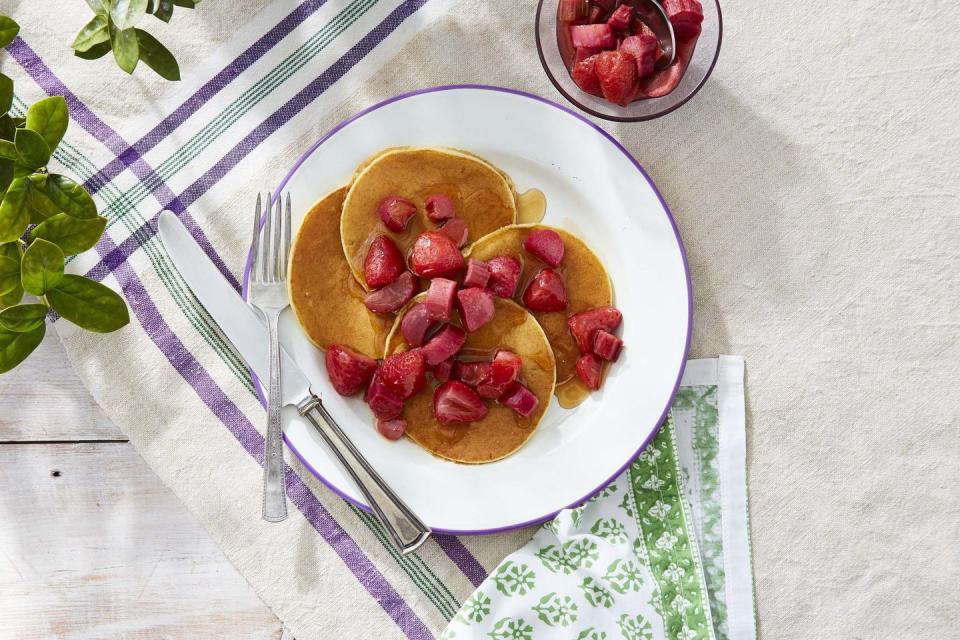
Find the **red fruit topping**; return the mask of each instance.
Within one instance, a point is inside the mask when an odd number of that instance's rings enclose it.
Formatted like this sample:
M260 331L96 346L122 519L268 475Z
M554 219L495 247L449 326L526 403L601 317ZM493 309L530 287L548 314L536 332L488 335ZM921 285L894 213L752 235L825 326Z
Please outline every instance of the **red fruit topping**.
M615 47L616 41L613 31L608 24L601 24L574 25L570 27L570 32L572 43L574 48L587 47L594 47L604 49L609 49Z
M595 65L596 73L599 79L601 90L604 97L611 102L622 105L628 104L635 96L635 84L637 77L637 65L633 57L618 51L604 51L598 55Z
M602 49L594 47L581 47L577 49L576 48L575 63L581 62L599 53Z
M409 346L414 347L422 346L425 336L433 324L428 315L426 307L423 303L417 303L410 308L404 316L401 325L401 333Z
M560 0L558 11L558 19L563 22L572 23L587 15L587 0Z
M581 354L590 354L592 350L595 333L600 329L610 332L617 328L622 321L622 313L614 307L600 307L584 311L568 318L567 323L571 333L578 346Z
M599 6L591 6L588 16L588 23L595 24L604 21L603 19L607 13L604 9Z
M522 366L522 360L520 356L510 351L500 350L496 354L488 371L479 378L477 385L477 391L483 398L498 398L505 392L508 386L519 378Z
M438 382L443 383L450 379L453 365L453 360L450 358L435 365L431 368L431 373Z
M618 360L623 344L622 340L610 333L601 329L596 332L593 344L593 353L602 359L613 362Z
M673 91L679 83L682 78L686 68L686 64L682 58L677 57L669 67L640 81L638 89L640 95L650 98L662 97Z
M431 282L426 296L425 303L428 316L431 320L444 322L449 321L453 309L454 299L459 285L454 281L444 278L434 278Z
M386 438L393 441L397 440L404 435L407 425L406 420L399 418L388 420L378 419L376 423L377 431Z
M499 402L525 417L529 417L536 409L539 403L538 398L526 387L518 382L513 382L508 386L506 390L499 399Z
M522 299L525 306L531 310L541 312L561 311L567 308L568 298L565 286L562 277L557 272L550 269L543 269L531 281L523 295Z
M409 351L393 354L386 357L377 373L377 377L381 380L387 391L399 399L404 400L414 395L423 389L425 385L426 360L424 355L420 349L414 349Z
M607 23L613 29L617 31L625 31L630 27L633 16L633 7L627 4L622 4L613 13L608 20Z
M403 408L403 401L387 389L379 374L379 369L374 376L366 393L364 399L368 404L373 412L379 419L390 420L399 416Z
M580 89L592 95L598 96L602 96L600 82L595 69L597 58L596 54L591 57L576 63L571 71L571 77Z
M366 356L355 352L346 347L334 344L329 346L325 355L325 360L328 376L334 389L341 395L346 396L354 395L365 387L371 380L377 367L376 361Z
M460 248L467 244L469 237L469 230L465 222L461 219L457 217L451 217L444 225L437 230L451 239L458 248Z
M453 362L453 367L451 371L451 378L462 382L470 386L475 387L481 378L485 376L491 366L491 362L465 362L457 360Z
M653 73L658 51L658 42L655 36L651 33L647 34L632 35L624 39L620 45L618 50L631 56L636 62L638 78L643 78Z
M664 10L673 26L675 35L678 40L686 40L701 34L701 24L704 18L701 3L697 0L663 0L661 3Z
M564 253L564 246L562 238L556 231L549 229L534 230L529 234L524 242L524 247L527 251L552 267L558 267L563 259Z
M479 395L472 389L461 382L451 380L438 387L434 396L434 415L441 423L446 424L456 422L467 423L483 419L488 414L488 409Z
M392 313L399 309L415 295L417 287L417 279L411 272L405 271L392 283L378 290L365 295L364 302L368 309L376 313Z
M458 327L451 325L447 326L430 339L430 340L422 349L427 364L432 366L450 358L458 352L465 342L465 332Z
M602 11L607 12L612 12L620 0L591 0L592 4L597 5Z
M600 388L602 376L602 371L603 361L591 354L587 354L580 357L576 363L576 373L583 383L591 390L596 390Z
M491 275L486 287L496 295L505 298L513 298L521 273L522 268L519 260L510 256L497 256L486 262Z
M414 244L410 256L410 266L414 273L425 278L446 277L455 277L464 266L464 258L453 241L442 233L435 231L428 231L419 235Z
M416 212L416 207L413 203L406 199L398 196L387 196L380 204L378 208L378 213L381 220L386 227L395 232L400 232L405 229L410 219Z
M458 291L457 295L461 320L465 329L469 332L475 331L491 320L495 314L494 296L489 290L477 288L469 288Z
M425 204L425 208L428 218L434 221L442 221L454 217L455 213L454 203L450 197L445 194L434 194L426 198Z
M385 235L379 235L371 242L364 264L364 278L369 288L378 289L395 281L406 269L403 255L392 240Z
M463 284L465 288L474 287L485 288L488 282L490 277L490 271L487 263L478 260L470 259L467 262L467 268Z

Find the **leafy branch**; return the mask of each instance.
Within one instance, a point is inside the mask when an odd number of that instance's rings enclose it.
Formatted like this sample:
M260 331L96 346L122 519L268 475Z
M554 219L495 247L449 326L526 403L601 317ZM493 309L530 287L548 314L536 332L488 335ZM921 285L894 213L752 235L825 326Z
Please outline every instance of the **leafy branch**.
M152 35L136 26L148 13L167 23L171 19L175 6L193 9L201 0L85 0L96 15L78 32L72 46L76 56L86 59L98 59L111 50L119 67L131 75L140 59L164 79L177 81L181 78L178 64L172 53Z
M0 158L0 373L5 373L20 364L42 341L46 329L45 320L51 310L84 329L102 333L113 332L129 323L129 314L122 297L109 288L93 280L64 272L66 257L86 251L94 246L105 230L106 219L98 215L95 203L86 190L66 176L50 173L46 166L67 130L70 118L66 101L60 96L46 98L30 106L24 119L8 114L13 102L13 81L0 73ZM9 45L19 32L19 25L8 17L0 15L0 48ZM23 302L26 293L35 299Z

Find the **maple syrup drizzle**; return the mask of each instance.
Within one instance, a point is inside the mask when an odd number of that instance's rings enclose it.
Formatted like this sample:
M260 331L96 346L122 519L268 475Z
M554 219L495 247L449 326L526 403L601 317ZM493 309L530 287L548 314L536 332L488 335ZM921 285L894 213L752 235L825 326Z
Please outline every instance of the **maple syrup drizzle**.
M520 224L527 224L538 223L542 221L546 212L546 198L542 191L536 188L532 188L517 196L516 201L518 213L516 221Z

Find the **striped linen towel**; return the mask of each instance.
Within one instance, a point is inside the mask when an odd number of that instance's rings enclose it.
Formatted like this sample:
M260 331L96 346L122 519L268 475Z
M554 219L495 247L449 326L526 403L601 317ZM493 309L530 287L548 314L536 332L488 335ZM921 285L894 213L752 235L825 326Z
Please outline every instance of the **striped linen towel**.
M235 288L245 259L249 207L255 193L277 184L296 158L336 122L381 99L422 86L460 82L483 82L523 89L556 99L537 63L532 34L533 6L511 0L445 2L441 0L308 0L300 3L258 0L244 3L206 3L150 29L177 54L185 80L165 84L145 69L128 78L108 58L87 62L73 57L67 45L89 16L83 3L20 3L5 9L23 28L3 57L4 72L16 79L15 111L46 95L65 95L70 107L72 124L54 159L57 170L85 184L108 219L107 233L94 250L71 261L68 270L89 275L124 293L133 319L126 329L105 337L75 330L66 322L56 328L82 381L159 477L178 495L258 593L298 638L435 638L504 557L529 542L533 529L482 537L435 536L416 556L397 555L373 518L333 495L293 458L287 478L292 517L277 526L260 520L261 469L264 419L246 369L177 274L157 238L157 218L162 209L174 210ZM636 132L614 131L633 148L639 143Z

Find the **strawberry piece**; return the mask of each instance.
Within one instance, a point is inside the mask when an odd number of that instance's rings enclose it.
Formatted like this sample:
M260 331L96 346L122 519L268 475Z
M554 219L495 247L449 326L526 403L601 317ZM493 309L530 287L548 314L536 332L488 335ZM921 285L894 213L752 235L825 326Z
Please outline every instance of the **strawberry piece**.
M364 279L369 288L378 289L395 281L406 269L405 262L402 254L393 241L385 235L378 235L371 243L364 262Z
M485 288L488 282L490 277L490 270L486 262L470 259L467 262L467 268L463 284L465 288L474 287Z
M453 365L453 358L449 358L434 365L430 370L433 376L438 382L443 383L450 379Z
M370 407L376 417L386 420L391 420L399 416L403 408L403 401L387 389L380 375L379 369L374 376L366 393L364 399Z
M417 303L410 308L404 316L401 325L401 333L409 346L413 347L417 347L421 346L427 333L433 325L433 321L429 318L425 304L421 303Z
M388 420L378 419L376 423L376 428L379 433L389 440L395 441L402 437L405 432L407 425L406 419L398 418Z
M523 303L528 309L539 312L545 312L562 311L568 307L568 297L563 280L559 273L550 269L542 269L534 278L528 286L522 297Z
M499 398L500 403L512 409L523 417L529 417L537 408L539 401L535 394L519 382L513 382L508 386L506 390Z
M457 282L444 278L437 278L432 279L426 296L425 305L428 316L431 320L444 322L449 321L451 315L458 286Z
M465 342L465 332L458 327L452 325L448 325L430 339L422 349L427 365L432 366L450 358L458 352Z
M490 367L492 366L490 362L479 361L477 362L467 362L455 360L451 372L451 379L458 380L472 387L476 386L481 378L485 376Z
M386 227L392 231L397 232L403 231L406 227L410 219L416 212L416 206L410 201L404 198L397 196L389 196L383 199L378 208L378 213L381 220Z
M549 229L534 230L528 235L524 242L524 247L527 251L552 267L558 267L563 259L564 253L564 244L562 238L556 231Z
M614 307L600 307L584 311L570 317L567 321L568 327L582 355L591 353L595 334L600 329L611 332L619 326L622 321L622 313Z
M587 47L594 47L604 49L610 49L616 46L616 40L613 31L609 25L605 23L599 24L577 25L570 26L570 32L572 43L574 48Z
M618 360L623 344L622 340L605 330L601 329L596 332L593 343L593 353L602 359L613 362Z
M587 354L582 356L577 360L575 368L578 376L587 387L592 390L596 390L600 388L602 376L603 361L592 354Z
M625 31L630 27L633 16L633 6L626 4L622 4L614 10L607 22L607 23L614 31Z
M410 266L414 273L425 278L446 277L455 278L464 265L464 258L453 241L445 234L435 231L426 231L418 236L411 251L410 258Z
M495 315L494 295L488 289L472 288L457 291L458 304L461 320L466 331L471 332L475 331L491 320Z
M637 68L637 78L643 78L653 73L657 57L658 49L658 41L651 31L649 35L645 34L633 35L626 38L620 44L619 51L628 54L635 60Z
M370 311L377 313L393 313L402 307L415 295L417 287L417 278L408 271L404 271L394 282L376 291L367 294L364 299L364 303Z
M477 385L477 392L481 397L493 399L501 396L506 390L508 386L519 378L522 366L522 360L520 356L510 351L500 349L495 355L490 367L479 379Z
M576 52L574 62L579 63L599 53L602 49L594 47L581 47L576 49Z
M571 77L580 89L587 93L597 96L602 96L600 82L595 69L597 58L596 54L582 61L576 63L571 71Z
M513 298L522 270L519 260L510 256L499 256L490 259L487 263L490 275L487 287L496 295L503 298Z
M639 94L649 98L653 98L665 96L674 90L682 78L686 68L686 64L682 58L677 57L670 66L640 81L638 88Z
M454 204L451 198L445 194L435 194L427 197L425 201L425 209L429 219L438 222L452 218L455 214L455 209Z
M700 34L704 17L701 3L697 0L663 0L661 4L673 27L675 36L679 40L687 40Z
M488 414L488 409L479 395L471 388L461 382L451 380L438 387L434 396L434 415L442 424L456 423L468 423L483 419Z
M408 351L389 355L384 360L377 374L387 391L394 396L402 400L408 399L423 389L425 385L426 360L424 355L420 349L413 349Z
M376 361L364 355L357 353L346 347L334 344L329 346L325 355L325 362L328 376L334 389L341 395L348 396L356 394L369 383L377 368Z
M558 19L563 22L570 23L574 22L587 15L587 0L560 0L558 11Z
M603 96L609 101L623 106L629 103L635 96L635 84L637 77L637 64L633 57L619 51L604 51L598 55L595 65L595 69Z
M465 221L457 217L451 217L438 231L442 234L450 238L457 247L460 248L467 244L469 236L469 230Z

